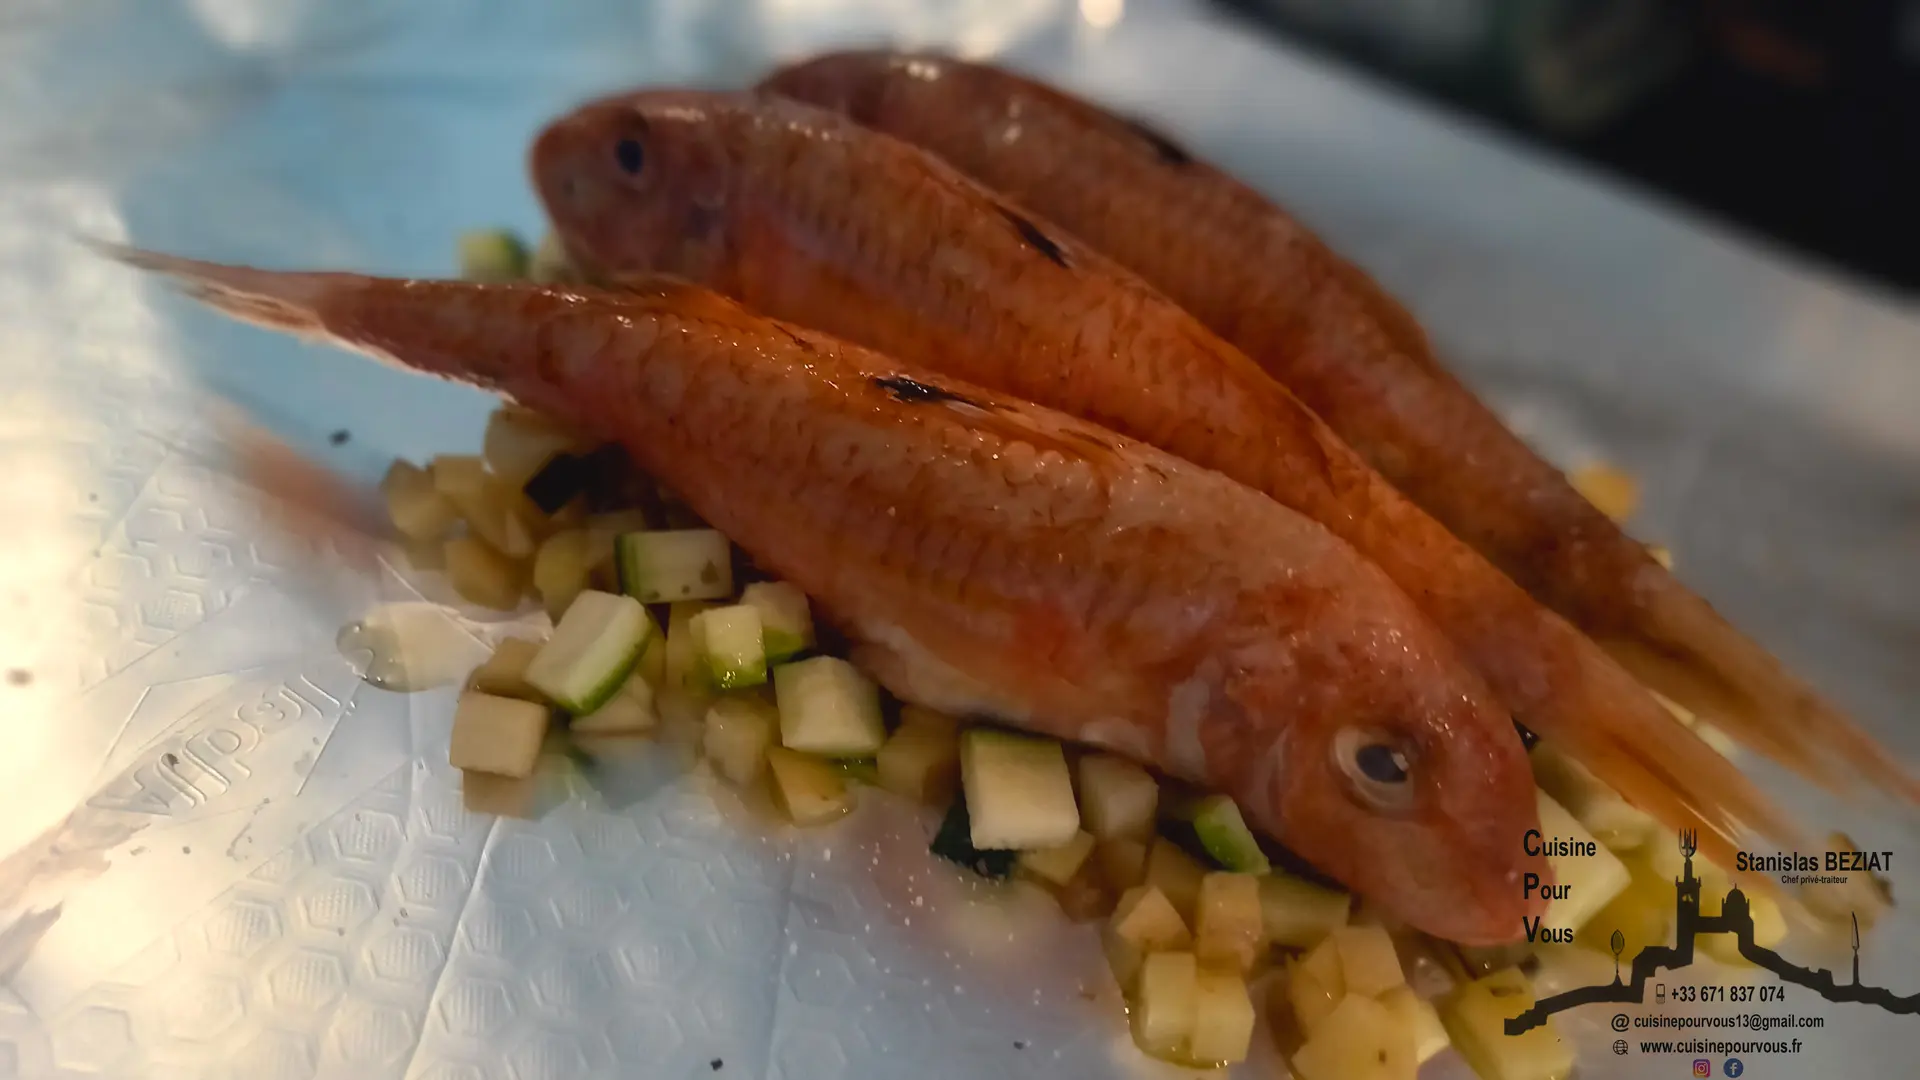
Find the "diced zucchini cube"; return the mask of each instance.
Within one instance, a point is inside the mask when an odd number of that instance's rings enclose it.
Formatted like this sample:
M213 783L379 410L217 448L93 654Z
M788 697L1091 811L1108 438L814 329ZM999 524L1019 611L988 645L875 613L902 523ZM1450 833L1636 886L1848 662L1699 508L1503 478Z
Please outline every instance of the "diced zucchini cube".
M831 757L857 757L877 754L887 739L877 686L849 662L836 657L821 656L777 666L772 674L781 722L781 742L784 747ZM975 829L979 821L976 809Z
M509 637L501 640L487 660L474 671L469 681L470 689L492 695L537 701L541 700L539 691L526 681L526 670L543 643L516 637Z
M630 674L618 693L592 712L573 717L568 729L576 735L588 736L599 735L634 734L651 730L657 725L659 717L655 709L653 688L637 674Z
M1195 805L1190 820L1198 840L1209 855L1225 869L1262 875L1271 869L1270 863L1232 799L1224 795L1211 795L1203 798Z
M465 232L459 237L457 246L460 275L465 280L496 283L516 281L526 277L529 254L525 244L511 231L503 229L488 229Z
M1419 1066L1446 1049L1450 1044L1450 1040L1437 1012L1431 1002L1419 998L1409 986L1404 984L1390 989L1379 996L1379 1001L1394 1018L1394 1025L1411 1033L1415 1063Z
M1062 746L1058 741L977 727L961 735L961 779L971 819L971 834L974 845L982 849L1028 849L1053 847L1067 843L1079 830L1079 815Z
M1145 880L1160 889L1190 925L1195 919L1197 899L1205 869L1183 850L1165 838L1155 838L1148 850Z
M514 777L525 777L533 772L549 723L547 707L536 703L475 692L461 694L456 710L449 750L449 762L457 768Z
M1134 1040L1146 1051L1157 1056L1182 1058L1186 1056L1195 1018L1195 993L1199 970L1196 958L1191 952L1156 952L1144 957L1137 980L1136 1002L1132 1011Z
M1203 966L1198 969L1195 983L1194 1022L1187 1056L1195 1062L1222 1065L1240 1062L1247 1058L1255 1024L1255 1012L1245 979L1235 972L1216 970Z
M1153 835L1160 786L1147 771L1136 763L1110 754L1090 753L1078 758L1077 767L1081 811L1090 832L1100 839L1125 838L1145 840Z
M721 599L733 593L731 544L722 534L709 528L626 533L616 539L616 551L622 591L646 603Z
M1131 944L1143 953L1188 949L1192 939L1187 925L1164 894L1151 885L1141 885L1128 889L1121 897L1112 918L1112 928L1119 938Z
M749 787L758 779L765 766L768 752L775 743L778 727L778 713L763 701L753 697L728 697L715 702L707 711L703 734L703 749L717 771L730 782L741 788Z
M575 600L528 667L526 679L551 701L577 716L593 712L623 687L653 627L643 606L632 598L588 589Z
M781 662L811 647L815 640L808 599L798 587L786 582L755 582L747 586L741 596L741 602L757 610L761 619L764 650L769 663Z
M401 535L413 541L437 541L446 533L458 516L457 507L436 489L429 473L403 460L395 460L380 485L390 520Z
M1370 925L1355 925L1338 928L1331 933L1330 938L1340 959L1342 979L1347 992L1376 996L1396 986L1405 985L1406 980L1392 939L1382 927Z
M902 709L901 724L876 754L877 786L926 804L943 805L950 802L959 782L959 738L957 728L942 716L929 721L925 710Z
M739 604L711 609L696 615L691 625L698 653L705 666L708 680L721 691L750 688L767 682L767 658L762 643L762 628L759 610L749 605Z
M1535 998L1531 985L1520 971L1508 967L1461 986L1437 1004L1440 1016L1451 1041L1478 1075L1486 1080L1557 1080L1570 1074L1574 1062L1573 1047L1562 1038L1553 1019L1516 1037L1505 1034L1505 1022L1534 1006Z
M1203 963L1245 973L1264 949L1258 878L1251 874L1231 872L1212 872L1202 878L1196 902L1195 951Z
M1051 848L1026 850L1021 852L1016 863L1016 873L1058 889L1065 888L1080 872L1092 853L1095 843L1091 833L1079 831L1066 844Z
M1326 888L1282 872L1273 872L1260 878L1260 889L1264 932L1270 943L1289 948L1309 948L1317 944L1335 928L1347 924L1352 901L1350 894Z
M1291 1066L1300 1080L1413 1080L1417 1069L1410 1032L1396 1024L1393 1016L1378 1000L1362 995L1349 995L1335 1006L1294 1055Z
M852 808L852 795L842 774L827 760L775 746L768 749L766 759L773 781L774 794L794 824L806 826L824 823L846 814Z
M518 607L524 586L524 570L522 565L499 553L477 538L462 536L447 540L444 545L444 559L449 583L462 598L476 605L496 610L511 611Z

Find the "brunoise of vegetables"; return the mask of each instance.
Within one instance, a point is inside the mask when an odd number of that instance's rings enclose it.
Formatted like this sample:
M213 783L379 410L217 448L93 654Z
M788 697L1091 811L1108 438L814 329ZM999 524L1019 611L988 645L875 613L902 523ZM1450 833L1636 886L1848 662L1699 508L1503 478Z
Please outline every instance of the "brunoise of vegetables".
M697 727L697 743L715 778L766 799L796 826L830 826L868 795L926 805L931 853L966 873L1053 895L1064 913L1098 933L1137 1045L1148 1054L1194 1067L1247 1060L1263 1018L1295 1074L1307 1080L1407 1079L1450 1046L1488 1080L1552 1080L1571 1071L1574 1052L1553 1021L1520 1037L1504 1036L1502 1024L1569 976L1606 961L1615 929L1637 949L1669 934L1671 836L1547 742L1533 750L1543 833L1593 843L1594 854L1549 859L1563 894L1548 905L1534 941L1503 950L1464 950L1416 933L1354 900L1254 834L1231 799L1170 782L1130 760L909 705L893 710L874 681L815 628L808 596L788 583L764 579L732 545L610 448L582 444L534 412L506 405L489 419L481 454L437 456L424 467L396 461L381 487L394 528L418 569L442 573L466 602L506 611L536 602L553 621L545 637L505 637L472 676L457 706L449 755L475 793L532 777L555 730L590 750L598 739L645 736L676 715ZM496 235L462 243L473 276L496 279L527 274L526 244ZM1765 945L1785 934L1777 902L1751 895ZM549 280L569 272L545 244L535 266Z

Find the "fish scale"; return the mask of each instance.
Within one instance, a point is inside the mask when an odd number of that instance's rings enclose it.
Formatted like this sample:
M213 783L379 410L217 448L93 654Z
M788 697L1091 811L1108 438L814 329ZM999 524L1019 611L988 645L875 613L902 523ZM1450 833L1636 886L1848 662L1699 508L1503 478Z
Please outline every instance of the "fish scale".
M1112 738L1151 749L1150 763L1235 795L1251 822L1412 925L1461 942L1512 941L1545 901L1521 896L1521 874L1550 872L1518 842L1537 823L1530 772L1499 704L1380 572L1319 526L1227 478L1063 415L765 319L687 284L660 282L617 292L260 271L115 249L129 263L169 274L200 300L241 319L370 352L393 363L497 390L589 434L614 440L767 569L796 584L855 639L878 679L912 703L988 714L1062 738ZM1347 732L1405 755L1411 767L1391 790L1359 784L1356 761L1334 757ZM915 524L949 530L966 559L949 546L934 564ZM1095 597L1135 593L1128 581L1142 581L1134 607L1091 618ZM1283 784L1247 759L1286 743ZM1019 483L1007 475L1022 446L1051 446ZM834 438L880 451L836 459L813 451ZM945 574L966 581L960 601L925 586ZM1105 528L1084 514L1127 515L1127 528ZM1022 637L1038 633L1049 649L1022 649ZM1168 748L1201 747L1196 762ZM977 553L1002 552L998 568Z

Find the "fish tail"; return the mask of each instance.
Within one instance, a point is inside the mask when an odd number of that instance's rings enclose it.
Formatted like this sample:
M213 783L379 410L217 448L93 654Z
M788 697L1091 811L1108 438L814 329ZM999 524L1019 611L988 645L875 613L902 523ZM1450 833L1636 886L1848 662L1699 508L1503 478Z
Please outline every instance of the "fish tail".
M1920 803L1920 782L1872 736L1786 671L1766 650L1727 623L1710 605L1665 574L1637 608L1633 636L1610 636L1600 643L1625 668L1651 688L1716 725L1744 745L1840 794L1856 790L1862 778L1884 793L1911 804Z
M190 259L102 241L86 241L101 254L132 267L166 276L187 295L241 321L306 337L328 336L319 311L329 293L330 279L349 276L328 273L271 271Z
M1628 801L1674 830L1698 832L1706 855L1723 866L1733 867L1733 857L1752 836L1763 836L1787 848L1804 839L1800 825L1730 761L1672 715L1649 700L1647 709L1633 708L1611 714L1612 722L1608 726L1582 725L1580 731L1564 733L1561 743L1568 753Z

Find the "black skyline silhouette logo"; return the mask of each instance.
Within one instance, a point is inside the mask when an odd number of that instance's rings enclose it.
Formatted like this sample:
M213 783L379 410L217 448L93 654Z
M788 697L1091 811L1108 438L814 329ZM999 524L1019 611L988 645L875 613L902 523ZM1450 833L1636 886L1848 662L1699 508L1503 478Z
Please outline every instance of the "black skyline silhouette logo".
M1834 1003L1856 1002L1875 1005L1892 1014L1920 1015L1920 992L1905 996L1860 984L1859 933L1857 915L1853 919L1853 962L1851 983L1837 984L1830 970L1799 967L1754 942L1754 924L1745 894L1736 886L1728 892L1719 915L1702 916L1699 909L1701 882L1693 875L1692 858L1697 850L1697 833L1683 832L1678 842L1685 859L1684 876L1676 881L1675 945L1643 947L1632 962L1630 980L1621 982L1618 962L1625 940L1617 929L1611 941L1617 965L1613 982L1579 988L1540 1000L1530 1009L1504 1022L1506 1035L1518 1035L1544 1024L1552 1014L1583 1005L1598 1003L1643 1003L1646 980L1664 970L1679 970L1692 965L1696 937L1703 934L1733 933L1743 958L1786 981L1803 987Z

